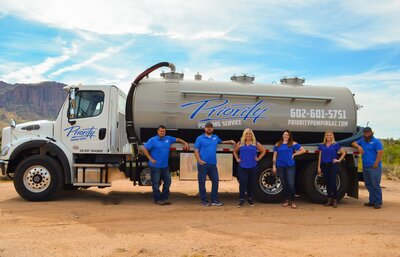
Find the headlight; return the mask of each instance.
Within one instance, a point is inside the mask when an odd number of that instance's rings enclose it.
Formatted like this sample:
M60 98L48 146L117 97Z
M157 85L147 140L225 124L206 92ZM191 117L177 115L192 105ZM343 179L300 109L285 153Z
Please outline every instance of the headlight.
M1 151L1 155L4 156L6 156L8 154L10 147L11 146L7 145L3 147Z

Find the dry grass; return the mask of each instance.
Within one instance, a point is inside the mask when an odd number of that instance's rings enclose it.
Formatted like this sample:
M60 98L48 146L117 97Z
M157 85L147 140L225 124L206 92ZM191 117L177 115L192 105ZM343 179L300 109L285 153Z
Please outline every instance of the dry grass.
M383 168L383 173L387 178L392 180L396 180L400 179L400 165L385 165Z

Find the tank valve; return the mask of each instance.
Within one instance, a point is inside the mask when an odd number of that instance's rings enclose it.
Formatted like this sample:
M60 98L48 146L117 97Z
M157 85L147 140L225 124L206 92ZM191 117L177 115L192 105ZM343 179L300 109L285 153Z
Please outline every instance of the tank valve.
M194 77L196 81L202 80L202 75L200 74L199 73L198 71L197 74L196 73Z
M253 76L249 76L245 74L244 74L240 76L239 76L235 74L231 77L231 81L235 82L246 83L253 83L253 82L255 79L254 74Z

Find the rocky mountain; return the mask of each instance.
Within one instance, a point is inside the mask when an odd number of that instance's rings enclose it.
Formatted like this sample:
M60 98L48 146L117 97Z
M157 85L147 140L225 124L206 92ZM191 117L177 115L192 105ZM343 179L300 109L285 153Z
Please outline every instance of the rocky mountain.
M66 96L66 92L63 90L64 84L56 82L44 82L33 84L9 84L0 80L0 129L3 127L8 125L10 119L14 119L19 123L21 122L42 119L54 119L57 115Z

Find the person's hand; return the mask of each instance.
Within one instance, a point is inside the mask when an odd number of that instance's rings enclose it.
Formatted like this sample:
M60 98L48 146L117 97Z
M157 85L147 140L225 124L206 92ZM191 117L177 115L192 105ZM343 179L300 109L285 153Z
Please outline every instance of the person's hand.
M321 176L322 175L322 171L320 167L318 167L317 172L318 172L318 176Z
M277 166L273 165L272 170L275 175L276 175L277 171L276 167Z
M362 147L360 147L362 146L358 147L358 150L360 154L364 154L364 151Z
M207 164L206 163L206 162L202 160L200 160L197 162L201 165Z
M256 155L255 159L258 163L259 159Z
M333 163L340 163L341 161L337 159L333 159Z
M230 144L236 145L235 144L237 143L233 140L230 140Z
M239 163L241 162L241 159L239 158L235 160Z
M190 149L189 145L187 144L189 143L184 143L183 151L184 150L185 151L189 151Z
M294 152L292 155L292 159L294 159L295 155L296 156Z
M152 158L151 157L150 161L152 164L156 164L157 161Z
M374 163L373 166L374 169L378 168L378 163Z

